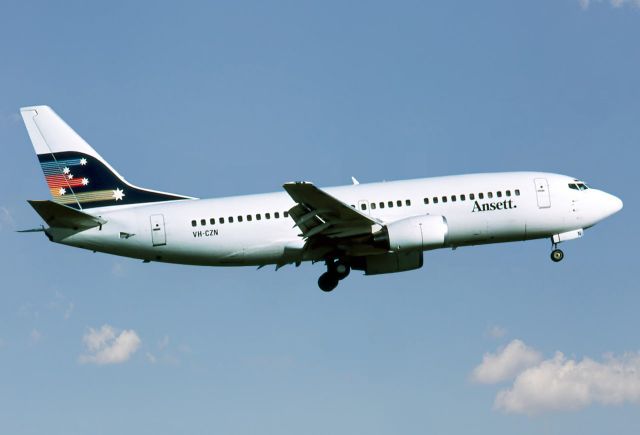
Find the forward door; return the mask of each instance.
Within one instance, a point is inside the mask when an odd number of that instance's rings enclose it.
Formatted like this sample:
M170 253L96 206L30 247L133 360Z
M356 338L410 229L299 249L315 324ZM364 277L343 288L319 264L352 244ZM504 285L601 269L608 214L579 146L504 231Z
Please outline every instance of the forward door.
M546 178L536 178L534 181L536 189L537 201L539 208L549 208L551 205L549 189L548 182Z

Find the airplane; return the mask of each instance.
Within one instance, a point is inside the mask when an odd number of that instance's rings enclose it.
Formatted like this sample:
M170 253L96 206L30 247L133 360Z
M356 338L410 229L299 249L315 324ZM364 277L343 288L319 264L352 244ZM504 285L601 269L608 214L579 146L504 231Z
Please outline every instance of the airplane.
M258 266L275 265L276 270L284 265L323 262L327 270L317 279L320 289L329 293L353 270L363 271L366 276L414 270L422 267L424 252L437 249L548 238L551 242L551 260L559 263L565 256L557 244L582 237L585 230L621 210L624 204L616 196L590 187L584 182L569 176L543 172L517 172L485 173L361 184L353 177L351 185L321 188L308 181L286 182L281 192L202 199L138 187L128 182L48 106L21 107L21 114L50 191L52 199L27 201L49 226L24 231L43 231L50 241L75 247L154 262L210 266Z

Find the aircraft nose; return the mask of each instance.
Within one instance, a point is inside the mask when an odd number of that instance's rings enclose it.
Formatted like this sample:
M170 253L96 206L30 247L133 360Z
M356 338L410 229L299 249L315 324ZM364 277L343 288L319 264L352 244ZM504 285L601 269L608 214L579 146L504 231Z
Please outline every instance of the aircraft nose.
M611 194L605 193L603 208L606 210L607 216L610 216L620 211L623 207L623 203L621 199Z

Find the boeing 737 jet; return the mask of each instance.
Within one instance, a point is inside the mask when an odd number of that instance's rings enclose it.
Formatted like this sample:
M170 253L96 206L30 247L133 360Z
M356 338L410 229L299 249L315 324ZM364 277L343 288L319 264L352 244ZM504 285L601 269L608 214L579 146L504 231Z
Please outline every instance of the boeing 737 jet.
M282 192L208 199L201 199L137 187L127 181L48 106L22 107L21 113L51 194L52 199L27 201L48 225L31 231L43 231L50 241L85 249L150 261L209 266L256 266L275 265L276 269L288 264L300 265L303 261L322 262L327 268L317 282L322 291L331 291L354 269L370 275L407 271L422 267L424 250L549 238L552 246L551 259L557 263L565 257L557 244L582 237L585 230L622 209L622 201L609 193L591 188L584 182L569 176L542 172L513 172L460 175L365 184L359 184L354 178L352 185L321 189L306 181L284 183Z

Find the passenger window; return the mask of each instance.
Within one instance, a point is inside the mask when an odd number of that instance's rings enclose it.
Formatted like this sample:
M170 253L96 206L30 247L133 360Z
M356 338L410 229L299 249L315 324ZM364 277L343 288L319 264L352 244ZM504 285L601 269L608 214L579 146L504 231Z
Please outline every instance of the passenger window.
M442 202L445 203L446 203L448 199L447 200L447 196L442 196Z
M493 198L493 193L492 192L488 192L488 198L491 198L489 199Z
M411 200L407 199L406 201L405 199L405 205L407 206L411 206Z
M376 204L377 203L373 202L370 204L370 208L372 209L376 209Z
M510 190L506 190L505 194L506 194L507 197L510 197L511 196L511 192Z
M402 206L402 202L401 200L397 200L396 203L397 206L400 207Z
M424 200L424 204L429 204L429 199L425 197Z
M248 221L252 221L252 215L248 215L246 216L247 220Z
M467 200L466 199L466 198L465 194L461 194L460 196L460 200L463 201Z
M439 202L438 197L433 197L433 203L436 204Z
M279 218L279 212L275 212L274 214L274 218L277 219Z
M201 219L200 223L203 227L204 226L206 225L206 221L205 219Z
M451 202L456 202L457 198L456 195L452 195L451 199L453 201Z
M266 219L270 219L270 213L265 213L265 217Z
M238 222L243 222L243 216L238 216L237 219Z
M211 225L215 225L215 220L214 218L210 218L210 223Z
M285 211L283 214L284 218L287 218L289 215L288 211Z
M196 220L192 220L191 223L193 227L197 226L197 222Z
M261 220L261 214L256 214L256 220Z
M484 199L484 195L483 193L479 193L478 196L479 199Z
M502 192L500 191L499 190L496 194L498 198L501 198L502 196Z
M362 203L361 206L361 210L365 210L367 209L366 204L367 203Z
M514 193L515 193L516 196L520 196L520 191L519 189L515 189Z
M386 208L385 207L385 206L384 202L380 202L379 204L379 208L382 209Z
M229 217L228 220L229 223L233 223L234 222L233 217Z
M351 207L355 209L356 208L355 205L352 204Z
M388 201L387 205L388 205L389 208L392 208L393 207L393 203L392 201Z
M469 194L470 201L471 200L475 200L475 195L476 194L473 193Z
M225 222L225 221L224 217L220 217L222 218L219 218L219 222L220 224L224 224Z

